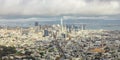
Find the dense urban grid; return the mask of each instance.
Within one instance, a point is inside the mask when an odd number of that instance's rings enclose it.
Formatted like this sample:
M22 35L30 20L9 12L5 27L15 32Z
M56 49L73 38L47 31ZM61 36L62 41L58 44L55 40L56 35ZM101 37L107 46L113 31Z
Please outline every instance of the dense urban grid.
M84 26L66 25L62 26L58 24L59 25L39 25L36 22L34 27L7 27L9 26L4 27L0 27L0 59L3 60L40 60L120 60L120 31L118 30L111 31L107 30L85 30L85 28Z

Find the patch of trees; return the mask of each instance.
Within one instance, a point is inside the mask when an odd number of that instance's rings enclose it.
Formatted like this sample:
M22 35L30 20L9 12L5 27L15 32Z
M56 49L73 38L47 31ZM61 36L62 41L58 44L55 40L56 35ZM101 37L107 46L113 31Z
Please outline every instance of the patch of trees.
M0 58L2 58L2 56L7 56L7 55L16 53L16 51L15 47L13 47L7 46L9 47L4 46L0 46Z

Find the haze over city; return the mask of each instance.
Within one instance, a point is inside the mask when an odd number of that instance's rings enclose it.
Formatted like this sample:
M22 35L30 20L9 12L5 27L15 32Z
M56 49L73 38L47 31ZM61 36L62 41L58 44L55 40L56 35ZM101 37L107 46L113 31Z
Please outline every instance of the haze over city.
M120 60L120 0L0 0L0 60Z

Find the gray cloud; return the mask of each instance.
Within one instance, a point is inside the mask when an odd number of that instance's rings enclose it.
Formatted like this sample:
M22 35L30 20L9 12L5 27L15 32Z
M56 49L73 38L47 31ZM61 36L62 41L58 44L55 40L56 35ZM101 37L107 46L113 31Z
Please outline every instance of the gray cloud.
M0 0L0 15L2 16L11 15L15 16L16 15L20 16L18 15L33 16L35 15L40 16L52 16L67 15L71 14L76 15L115 15L120 14L120 1L118 0Z

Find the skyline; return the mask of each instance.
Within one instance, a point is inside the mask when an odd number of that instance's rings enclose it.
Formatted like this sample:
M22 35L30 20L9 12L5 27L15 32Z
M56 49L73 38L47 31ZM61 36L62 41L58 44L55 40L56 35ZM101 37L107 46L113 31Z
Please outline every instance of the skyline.
M120 0L0 0L0 60L120 60Z

